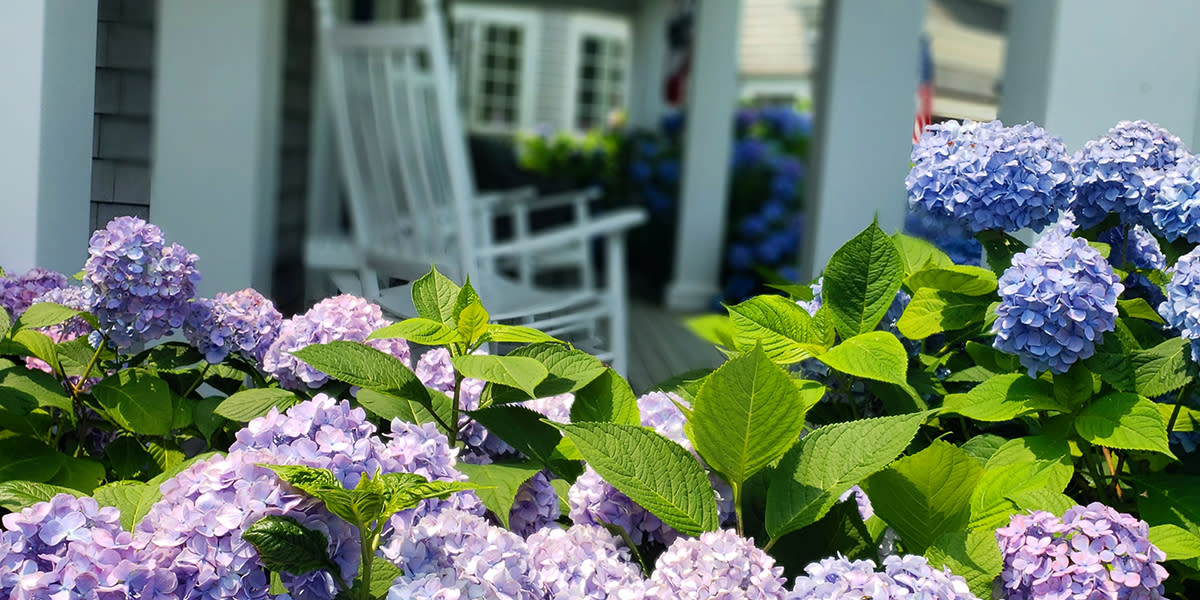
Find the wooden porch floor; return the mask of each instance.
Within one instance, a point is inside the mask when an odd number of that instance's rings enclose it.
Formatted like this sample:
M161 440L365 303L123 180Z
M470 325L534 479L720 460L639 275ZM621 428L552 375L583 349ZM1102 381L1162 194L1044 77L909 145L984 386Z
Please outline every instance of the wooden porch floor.
M651 390L657 384L671 377L695 369L717 367L724 361L724 356L714 348L712 344L699 338L683 325L683 321L690 315L672 312L657 306L635 301L630 305L630 357L627 378L634 391L639 395Z

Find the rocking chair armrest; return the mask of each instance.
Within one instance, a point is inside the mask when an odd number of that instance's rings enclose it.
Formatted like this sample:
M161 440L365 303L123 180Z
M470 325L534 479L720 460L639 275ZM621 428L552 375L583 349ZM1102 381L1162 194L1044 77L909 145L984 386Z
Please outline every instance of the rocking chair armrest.
M502 214L521 209L532 211L539 211L582 202L586 203L601 197L602 193L599 187L591 187L542 196L538 196L536 189L529 186L504 191L481 194L479 197L494 214Z
M478 255L482 258L490 258L525 254L557 249L582 240L623 234L630 229L644 223L647 219L646 211L636 208L629 208L598 215L584 223L543 229L532 235L483 247L478 250Z

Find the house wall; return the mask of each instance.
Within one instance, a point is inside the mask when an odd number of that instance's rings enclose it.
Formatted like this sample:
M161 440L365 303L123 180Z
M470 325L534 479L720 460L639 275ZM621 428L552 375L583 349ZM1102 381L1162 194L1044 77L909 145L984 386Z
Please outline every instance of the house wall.
M567 60L568 26L569 17L567 11L547 10L542 13L541 24L541 48L536 69L538 74L536 107L533 122L537 124L550 124L556 127L568 127L564 120L564 102L572 100L565 97L567 87L566 82L569 76Z

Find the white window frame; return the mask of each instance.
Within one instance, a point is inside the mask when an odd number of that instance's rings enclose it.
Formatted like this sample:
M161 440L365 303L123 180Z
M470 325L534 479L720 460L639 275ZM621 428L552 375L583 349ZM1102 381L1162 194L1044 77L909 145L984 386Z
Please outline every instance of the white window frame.
M577 96L579 89L579 70L582 57L581 45L584 37L590 35L619 40L624 44L623 65L624 75L620 92L622 98L621 109L629 110L632 73L633 40L631 23L627 20L611 16L586 13L577 13L569 16L567 23L566 50L566 75L564 85L565 94L563 104L563 129L577 132L576 122L579 115Z
M539 74L538 61L541 51L541 15L536 10L457 2L452 3L452 27L464 20L490 25L515 26L522 30L522 49L519 63L520 75L520 88L515 122L509 126L480 121L474 107L465 107L467 127L472 131L491 134L510 134L522 129L530 129L534 123ZM473 88L466 90L468 99L474 97L478 89L478 76L481 66L482 53L475 49L467 59L471 61L470 70L473 79L466 83Z

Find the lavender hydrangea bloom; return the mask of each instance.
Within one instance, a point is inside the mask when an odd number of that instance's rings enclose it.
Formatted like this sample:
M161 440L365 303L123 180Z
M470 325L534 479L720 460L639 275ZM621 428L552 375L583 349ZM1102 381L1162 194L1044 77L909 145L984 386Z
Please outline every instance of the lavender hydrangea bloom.
M1071 158L1076 195L1070 204L1070 209L1077 217L1081 226L1087 228L1096 225L1110 213L1119 214L1123 223L1153 224L1150 216L1151 208L1158 202L1157 191L1164 173L1189 154L1182 140L1156 124L1140 121L1121 121L1104 136L1085 143L1084 147Z
M806 301L798 299L797 303L808 312L810 316L815 316L822 305L822 299L823 277L819 277L815 282L809 285L812 292L812 300Z
M248 288L231 294L220 293L213 299L202 298L195 301L184 324L184 333L189 342L205 355L207 361L214 364L222 361L231 353L237 353L257 364L262 362L264 356L278 334L283 317L271 301L255 290Z
M994 346L1001 351L1017 355L1032 377L1042 370L1063 374L1077 361L1091 356L1104 333L1114 328L1117 314L1116 301L1124 288L1106 260L1083 239L1071 237L1072 223L1067 218L1026 251L1015 255L1011 266L999 279L1000 304L996 311L998 317L993 326Z
M730 529L703 533L699 538L679 538L658 559L654 570L645 587L645 599L671 598L682 600L782 600L787 597L783 568L776 566L773 558L753 545L752 540L742 538Z
M877 572L875 562L868 560L851 561L841 556L824 559L804 567L807 575L798 577L788 600L814 600L832 598L868 598L882 600L918 598L944 600L978 600L970 591L964 578L951 574L948 570L932 568L925 557L919 555L887 556L883 561L883 572Z
M379 339L367 341L367 336L375 330L391 324L382 314L380 307L361 298L350 295L339 295L319 302L303 315L298 315L281 323L277 337L262 357L263 370L278 378L284 387L292 389L318 388L329 380L327 375L313 368L290 353L310 345L328 343L334 341L352 341L363 342L383 352L393 355L407 365L410 357L407 343L400 339Z
M1168 325L1180 332L1183 337L1191 341L1193 359L1200 363L1200 346L1197 342L1200 338L1200 246L1182 256L1168 272L1172 277L1165 287L1166 299L1157 309Z
M1147 600L1163 598L1163 581L1169 575L1161 564L1166 555L1148 541L1148 523L1099 503L1070 508L1061 520L1052 514L1043 511L1013 515L1009 525L995 531L1005 562L1001 577L1005 598L1012 600L1030 600L1054 597L1101 598L1120 600Z
M540 530L526 539L531 566L546 597L551 599L596 600L617 599L622 590L640 586L642 578L638 566L631 560L629 550L620 545L620 540L607 530L599 526L576 525L566 529L554 527Z
M85 280L94 288L93 310L101 326L118 348L128 348L136 343L151 341L169 334L182 325L189 311L189 302L195 295L200 275L196 268L197 257L178 244L167 245L159 228L135 217L118 217L92 235L89 245L89 257L85 264Z
M1165 170L1160 178L1156 180L1156 196L1149 206L1150 216L1154 224L1169 241L1183 238L1192 243L1200 242L1200 157L1188 155Z
M1073 192L1072 172L1062 140L1031 123L1008 127L997 121L983 123L950 121L928 126L912 150L911 160L914 164L905 181L911 208L939 217L953 219L973 232L996 229L1010 231L1028 228L1039 230L1052 222L1059 210L1064 209Z
M1116 265L1122 265L1127 262L1139 269L1165 269L1166 260L1157 239L1141 225L1134 225L1128 229L1128 236L1123 226L1114 227L1097 235L1097 241L1108 244L1110 248L1109 263Z
M90 599L124 598L147 590L170 593L177 586L174 576L169 572L135 560L131 534L121 528L119 511L112 507L101 508L93 498L77 498L68 494L59 494L47 502L40 502L19 512L4 515L0 532L0 596L7 598L71 598Z
M863 521L869 520L874 514L873 506L869 498L865 492L860 486L854 485L840 496L838 501L842 502L853 496L856 503L859 514Z
M550 475L545 471L540 471L519 487L509 517L509 529L523 538L549 527L555 526L557 520L562 514L557 490L550 484Z
M12 277L0 277L0 308L4 308L8 313L11 319L15 320L42 295L51 290L66 287L67 279L63 274L36 267L18 276Z

